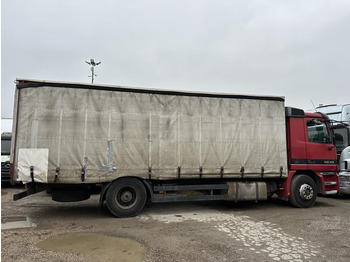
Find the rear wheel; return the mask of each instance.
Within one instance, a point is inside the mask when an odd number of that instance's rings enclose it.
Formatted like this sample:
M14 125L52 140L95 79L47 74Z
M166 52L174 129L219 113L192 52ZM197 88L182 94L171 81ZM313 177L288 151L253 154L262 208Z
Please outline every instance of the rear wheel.
M305 208L313 206L316 200L317 194L317 188L315 183L313 179L310 177L306 175L298 175L292 179L291 190L291 195L289 200L292 205L296 207L303 208Z
M147 196L146 190L144 186L141 181L135 178L121 178L112 183L112 185L108 188L106 196L106 203L108 208L113 215L117 217L127 217L136 216L143 208L146 202Z

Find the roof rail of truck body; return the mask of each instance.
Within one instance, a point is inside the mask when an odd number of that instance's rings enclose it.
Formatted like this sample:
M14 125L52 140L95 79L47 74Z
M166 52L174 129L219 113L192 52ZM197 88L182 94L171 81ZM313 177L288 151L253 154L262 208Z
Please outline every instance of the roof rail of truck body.
M324 104L320 105L317 107L316 108L316 109L330 107L339 106L336 104L325 104L323 105Z
M319 111L326 114L330 117L329 118L337 122L341 122L345 123L350 124L350 104L342 104L340 105L334 104L330 105L319 106L314 110Z
M46 86L62 88L90 89L96 90L115 91L123 92L146 93L154 94L171 95L189 96L206 97L229 98L245 99L262 100L279 101L284 102L285 98L282 96L251 95L241 94L219 93L209 92L191 91L173 90L149 88L131 87L127 86L115 85L110 85L92 84L86 83L68 82L58 81L38 80L24 79L16 78L16 85L18 89L29 88L41 87Z
M330 108L334 107L333 108L335 107L340 108L345 106L349 106L350 104L338 104L340 105L336 104L330 104L326 105L321 105L317 107L316 106L316 111L317 109L326 108Z

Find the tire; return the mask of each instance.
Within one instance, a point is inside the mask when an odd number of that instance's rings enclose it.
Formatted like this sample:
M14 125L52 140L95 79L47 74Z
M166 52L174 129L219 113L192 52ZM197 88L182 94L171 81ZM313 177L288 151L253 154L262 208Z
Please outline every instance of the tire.
M112 214L117 217L129 217L136 216L143 208L146 202L147 198L147 193L145 188L141 181L135 178L122 178L117 180L108 188L106 196L106 201L107 207Z
M306 175L297 175L292 179L291 188L291 195L289 200L292 205L299 208L305 208L312 207L314 204L316 200L317 194L317 187L313 179L310 177Z

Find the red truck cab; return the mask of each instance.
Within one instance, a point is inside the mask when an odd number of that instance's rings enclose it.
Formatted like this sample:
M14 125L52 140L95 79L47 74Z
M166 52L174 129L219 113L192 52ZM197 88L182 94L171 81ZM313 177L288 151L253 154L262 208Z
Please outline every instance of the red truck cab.
M339 189L339 181L336 150L334 145L334 141L329 119L325 114L319 113L306 113L302 110L288 107L286 109L286 122L288 157L288 178L282 182L282 186L278 193L279 197L284 198L288 198L292 205L299 207L305 207L312 206L316 199L317 194L336 194Z

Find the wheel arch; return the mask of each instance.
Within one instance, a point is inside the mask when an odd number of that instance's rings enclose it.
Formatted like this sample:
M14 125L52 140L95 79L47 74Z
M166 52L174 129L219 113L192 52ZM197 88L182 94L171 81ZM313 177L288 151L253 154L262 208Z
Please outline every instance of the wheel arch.
M313 206L316 201L317 197L317 191L318 191L316 182L313 177L304 173L302 173L298 175L294 175L291 182L291 185L289 201L292 206L299 208L308 208Z
M316 173L310 170L299 170L293 175L292 179L297 176L300 175L306 175L312 178L314 181L317 187L317 192L318 194L322 194L323 192L323 187L321 179Z

